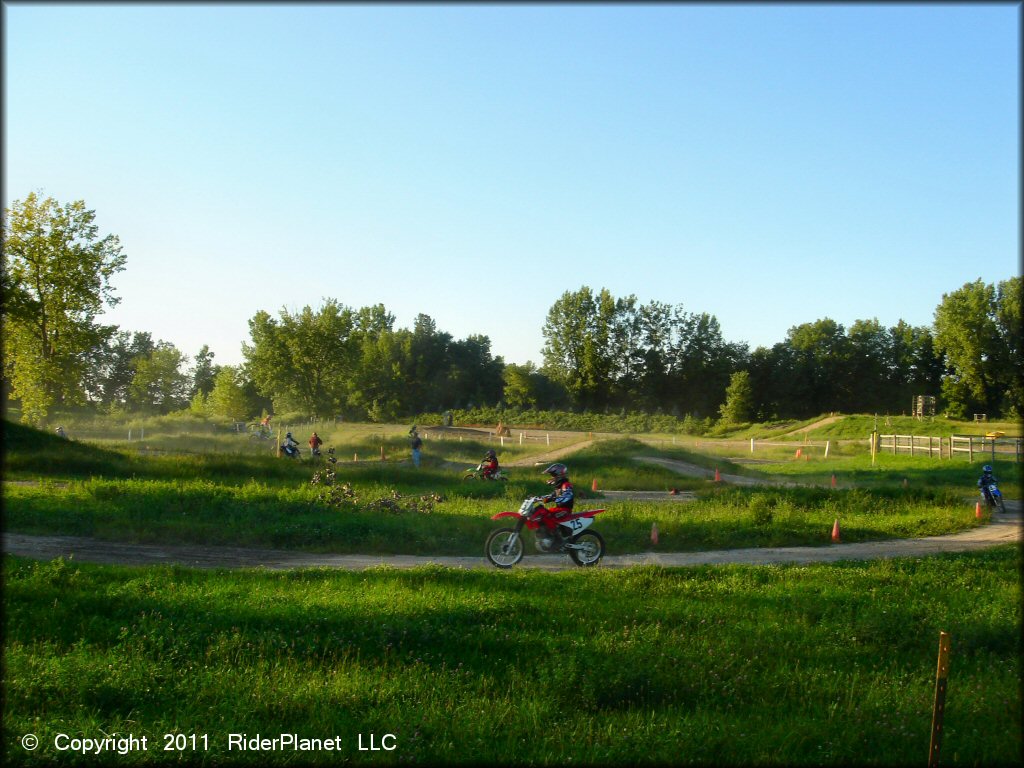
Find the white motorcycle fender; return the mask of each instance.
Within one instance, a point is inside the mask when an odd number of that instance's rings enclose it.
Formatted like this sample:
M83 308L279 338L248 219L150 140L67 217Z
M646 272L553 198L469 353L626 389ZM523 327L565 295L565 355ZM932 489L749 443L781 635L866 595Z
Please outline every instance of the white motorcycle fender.
M575 535L590 526L593 522L593 517L576 517L560 523L558 524L567 528L571 535Z

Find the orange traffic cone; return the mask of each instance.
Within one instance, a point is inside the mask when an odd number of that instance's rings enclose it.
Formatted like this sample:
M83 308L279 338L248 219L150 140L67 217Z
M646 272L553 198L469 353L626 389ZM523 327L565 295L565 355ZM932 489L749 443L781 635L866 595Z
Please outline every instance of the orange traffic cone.
M836 488L836 476L833 474L831 477L831 486L832 488Z
M678 495L679 493L678 489L674 487L672 487L669 491L670 496L671 495Z
M795 453L795 458L799 459L801 457L802 453L802 449L798 448Z
M834 543L841 543L840 531L838 519L836 517L832 531L831 538Z
M714 480L716 482L720 482L721 480L719 469L716 467L715 471Z
M653 522L651 532L651 539L652 545L657 546L658 542L658 531L657 524Z
M982 517L982 513L980 501L979 501L977 502L976 503L976 508L975 515L976 519L981 519Z
M386 459L384 450L384 446L382 444L380 451L380 457L381 461L385 461Z
M592 481L592 491L596 492L598 490L597 481L595 477Z

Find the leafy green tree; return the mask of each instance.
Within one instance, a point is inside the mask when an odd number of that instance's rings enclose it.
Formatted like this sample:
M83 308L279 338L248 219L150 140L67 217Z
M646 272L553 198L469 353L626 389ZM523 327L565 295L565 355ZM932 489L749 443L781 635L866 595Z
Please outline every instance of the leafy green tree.
M491 342L487 336L473 334L464 339L451 342L446 353L448 360L446 382L438 410L458 408L471 403L475 405L495 404L501 400L504 383L503 373L504 363L501 357L494 357L491 353Z
M191 395L194 397L198 392L207 395L213 390L216 375L220 367L213 364L214 353L210 351L208 345L203 345L196 357L192 375Z
M850 408L852 385L850 375L851 346L842 325L829 318L825 318L811 323L806 323L789 329L786 343L793 352L792 389L791 401L797 417L806 417L821 413Z
M1024 280L1019 276L1000 282L997 286L995 315L999 334L1005 345L1008 364L1006 373L1007 383L1003 406L1003 414L1020 419L1024 414L1024 317L1022 317L1022 301L1024 301Z
M22 201L15 201L3 214L3 276L5 323L3 348L5 373L11 383L10 397L21 400L23 421L42 424L53 407L83 402L85 398L84 380L89 351L101 346L114 330L95 321L105 306L114 306L118 301L109 282L116 273L123 270L126 259L116 236L99 237L94 214L81 200L61 206L56 200L31 193Z
M997 414L1012 387L1010 379L1014 365L1011 361L1012 336L1007 336L998 319L1000 312L996 288L978 279L943 297L935 312L935 345L938 352L945 355L948 371L942 387L948 411L951 415L964 417L973 412ZM1012 286L1006 293L1012 297Z
M845 412L866 411L870 413L885 412L898 406L895 388L891 386L891 370L888 364L892 358L891 346L892 338L888 331L876 319L855 321L847 332L849 351L847 375L849 379L839 389L840 400L837 409ZM904 410L909 406L909 400L902 403Z
M751 378L748 371L735 371L730 378L730 383L726 391L725 400L720 409L720 413L724 421L736 424L751 422L755 416L753 390L751 384Z
M746 346L741 344L728 344L722 336L720 326L716 318L706 313L688 314L679 306L675 309L672 323L674 341L670 347L669 358L671 362L669 377L675 402L680 411L700 417L717 411L724 398L731 374L739 367L746 357Z
M887 345L889 356L886 362L889 381L889 393L883 412L896 412L910 406L914 398L921 395L939 396L944 369L943 357L935 352L933 333L930 328L922 326L911 326L901 320L895 325L888 329L889 341Z
M298 410L313 415L329 415L338 413L345 404L348 380L352 375L358 350L354 329L353 311L332 299L326 299L320 309L315 311L309 306L294 314L282 308L276 320L264 311L258 312L249 322L252 344L243 344L246 368L261 394L273 399L276 411Z
M86 378L86 388L91 400L106 410L126 407L128 396L128 390L135 375L138 361L150 356L157 346L149 332L137 332L117 331L92 350Z
M574 292L565 291L549 310L542 331L545 342L543 349L543 369L546 375L566 388L574 402L585 407L593 397L595 371L593 367L597 351L592 340L588 341L593 329L596 312L596 300L590 287L584 286Z
M136 359L135 372L127 393L127 405L130 410L146 413L156 413L165 414L181 408L188 402L189 378L182 369L186 361L186 356L169 342L159 341L149 355Z
M568 404L568 395L566 391L537 368L532 362L528 361L525 365L506 364L503 371L504 385L503 399L507 406L523 410L561 408Z
M208 410L213 415L229 419L233 421L245 421L253 412L253 406L244 388L244 377L239 368L231 366L221 366L215 376L213 387L208 397Z

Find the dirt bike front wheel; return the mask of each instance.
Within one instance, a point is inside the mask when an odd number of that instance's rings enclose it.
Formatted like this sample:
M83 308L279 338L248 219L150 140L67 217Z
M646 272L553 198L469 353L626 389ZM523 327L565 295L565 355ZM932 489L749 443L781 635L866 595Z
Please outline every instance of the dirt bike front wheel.
M599 532L587 530L581 533L571 542L578 547L569 550L570 557L579 567L592 567L599 563L605 552L605 543Z
M522 536L516 534L512 528L500 528L491 533L487 540L485 547L485 553L488 561L498 568L510 568L519 562L524 554L524 546Z

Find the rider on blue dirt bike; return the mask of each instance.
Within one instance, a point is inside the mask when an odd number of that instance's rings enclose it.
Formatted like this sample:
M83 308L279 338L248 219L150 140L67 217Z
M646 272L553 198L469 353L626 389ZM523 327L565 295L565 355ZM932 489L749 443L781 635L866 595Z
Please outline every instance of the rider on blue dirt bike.
M985 491L989 485L998 483L992 473L994 468L987 464L982 467L982 475L977 484L979 488Z

